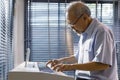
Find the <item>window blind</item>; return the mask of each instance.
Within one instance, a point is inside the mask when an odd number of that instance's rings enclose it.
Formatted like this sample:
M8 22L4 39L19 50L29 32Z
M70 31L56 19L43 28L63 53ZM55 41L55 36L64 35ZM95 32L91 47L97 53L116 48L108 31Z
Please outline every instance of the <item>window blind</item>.
M71 36L68 35L68 30L66 26L65 13L65 9L67 4L64 2L65 3L55 2L36 2L28 1L26 16L27 15L28 24L25 29L26 31L25 30L27 36L25 36L26 44L25 43L26 48L29 47L30 47L31 51L30 60L33 61L37 61L46 62L51 59L55 59L71 55L73 52L73 48L72 43L68 42L68 39L71 39ZM73 72L72 72L68 74L73 74ZM72 53L69 53L70 52Z
M118 1L118 3L115 3L115 8L117 8L114 11L115 12L115 17L116 18L114 24L115 24L115 27L113 29L114 30L115 38L116 38L116 53L117 53L117 60L118 60L118 75L120 80L120 1ZM116 10L117 9L117 10Z
M0 0L0 80L7 80L8 71L12 69L13 67L13 59L12 44L12 32L11 34L12 30L12 26L11 22L12 24L12 18L11 20L12 16L12 0Z
M6 33L5 20L6 19L5 16L5 1L1 0L0 1L0 5L3 5L1 6L0 7L0 79L3 80L7 77L4 77L8 75L6 75L7 69L6 66L7 68L6 57L6 46L7 48L6 43Z
M29 7L30 13L29 11L30 15L29 13L30 21L29 29L30 35L29 34L30 43L29 41L30 45L29 43L31 50L31 60L34 61L48 61L48 60L62 57L67 56L69 55L67 51L66 42L66 31L65 14L65 9L66 3L51 3L47 2L49 3L44 2L40 3L42 2L31 2ZM72 50L72 47L68 47L71 48Z

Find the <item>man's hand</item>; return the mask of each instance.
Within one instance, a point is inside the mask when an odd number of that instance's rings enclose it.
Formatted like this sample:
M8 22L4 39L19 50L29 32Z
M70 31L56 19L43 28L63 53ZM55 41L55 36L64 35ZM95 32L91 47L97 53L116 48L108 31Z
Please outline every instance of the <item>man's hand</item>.
M56 59L57 60L51 60L46 63L46 66L51 65L48 67L52 67L51 68L60 63L60 61Z
M65 71L73 70L72 69L72 65L70 64L57 64L59 65L55 65L52 69L59 72L60 70L60 72Z

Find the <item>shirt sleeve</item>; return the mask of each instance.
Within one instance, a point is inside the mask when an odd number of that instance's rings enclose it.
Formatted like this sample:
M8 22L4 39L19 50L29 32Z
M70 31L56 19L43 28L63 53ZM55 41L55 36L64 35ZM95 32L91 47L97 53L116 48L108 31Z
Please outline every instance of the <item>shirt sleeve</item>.
M94 53L95 57L94 57L93 61L98 62L104 63L110 65L112 65L112 57L114 49L114 43L113 36L111 32L107 32L103 31L101 32L96 35L94 47Z

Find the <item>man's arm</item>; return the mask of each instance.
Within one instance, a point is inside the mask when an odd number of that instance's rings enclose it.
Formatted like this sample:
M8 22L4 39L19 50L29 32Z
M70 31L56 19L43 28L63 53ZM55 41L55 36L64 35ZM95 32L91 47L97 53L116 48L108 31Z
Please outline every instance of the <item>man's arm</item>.
M49 63L51 66L52 67L61 63L63 64L64 63L76 63L77 61L74 56L74 55L71 56L62 58L53 60L48 61L46 64L46 67Z
M110 67L109 65L98 62L88 62L90 63L78 64L60 64L53 67L53 70L60 71L64 71L75 70L79 70L90 71L103 70L104 70Z
M56 59L62 63L76 63L77 61L74 56L75 55L71 55L71 56L58 59Z
M108 68L110 66L108 64L104 64L99 62L88 62L90 63L78 64L71 64L71 69L76 70L74 69L80 70L91 71L100 70L104 70Z

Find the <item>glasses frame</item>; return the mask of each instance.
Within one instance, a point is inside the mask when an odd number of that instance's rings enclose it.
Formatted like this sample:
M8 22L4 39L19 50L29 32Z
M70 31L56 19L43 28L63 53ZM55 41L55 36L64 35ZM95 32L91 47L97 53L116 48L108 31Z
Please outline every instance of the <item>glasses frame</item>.
M79 20L83 15L82 13L72 24L68 24L71 26L74 26Z

